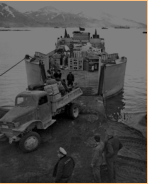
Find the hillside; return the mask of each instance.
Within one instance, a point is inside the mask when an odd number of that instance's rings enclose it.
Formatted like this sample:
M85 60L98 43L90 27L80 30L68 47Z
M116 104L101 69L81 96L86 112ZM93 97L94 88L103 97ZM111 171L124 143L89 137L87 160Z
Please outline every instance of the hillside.
M76 14L68 12L64 12L57 9L51 6L47 6L38 10L39 11L33 11L22 13L4 3L0 3L0 27L80 27L78 26L85 27L110 27L123 26L127 26L135 28L147 28L147 25L131 20L123 18L116 17L106 13L98 13L98 18L93 18L88 16L82 12Z

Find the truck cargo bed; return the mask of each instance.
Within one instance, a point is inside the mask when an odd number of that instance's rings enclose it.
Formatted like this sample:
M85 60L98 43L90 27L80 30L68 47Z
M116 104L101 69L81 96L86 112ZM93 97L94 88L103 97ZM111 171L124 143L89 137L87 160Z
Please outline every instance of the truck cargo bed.
M65 96L61 97L61 98L54 101L52 101L52 111L55 112L57 112L55 111L63 107L74 100L75 99L83 94L82 90L79 88L72 90L71 92L66 94Z

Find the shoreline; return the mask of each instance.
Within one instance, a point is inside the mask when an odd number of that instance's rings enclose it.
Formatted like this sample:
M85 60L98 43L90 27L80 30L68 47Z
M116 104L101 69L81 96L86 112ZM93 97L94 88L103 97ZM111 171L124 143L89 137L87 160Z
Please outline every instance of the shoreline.
M32 29L37 28L47 28L62 29L68 29L75 28L79 28L79 26L74 26L68 27L64 26L66 27L60 27L60 26L57 28L54 27L56 26L47 26L43 27L45 26L39 26L31 27L25 26L27 27L9 27L11 28L0 27L0 29L21 29L25 28L23 29L30 28L34 28ZM134 29L143 30L147 30L147 27L131 27L127 29L128 28L119 28L111 27L107 27L107 29L123 30L129 30ZM102 29L102 26L98 27L85 27L85 29L93 29L97 28L98 29Z
M2 174L1 182L12 182L17 183L15 182L23 183L21 182L42 183L53 183L52 173L54 165L58 159L56 155L57 148L61 146L65 148L69 154L73 157L76 162L76 166L72 177L70 182L79 183L93 183L93 178L90 166L91 161L93 153L93 148L95 144L93 137L95 133L99 133L104 140L105 132L107 130L114 130L115 135L117 135L123 144L123 148L119 151L117 165L116 164L117 172L117 183L146 183L147 179L147 141L141 133L133 128L131 128L124 124L116 121L111 121L105 118L104 113L105 113L103 104L97 96L82 96L74 101L79 104L80 108L80 113L79 117L75 120L71 120L61 114L62 115L57 116L57 122L49 128L45 130L40 132L43 139L41 146L34 152L27 154L22 153L19 148L17 143L10 145L7 141L0 142L1 146L0 150L2 157L2 161L0 165L0 171ZM101 169L102 183L108 183L107 171L105 166L102 166ZM10 172L10 166L11 164L11 170L14 172ZM1 153L7 152L8 154L3 154ZM7 173L10 173L8 177ZM23 165L23 170L21 169Z

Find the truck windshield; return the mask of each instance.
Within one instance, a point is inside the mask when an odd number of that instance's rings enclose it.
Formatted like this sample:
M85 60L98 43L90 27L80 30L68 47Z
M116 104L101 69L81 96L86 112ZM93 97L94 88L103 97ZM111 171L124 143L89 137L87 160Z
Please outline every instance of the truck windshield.
M17 97L16 102L16 106L35 106L35 100L31 97L26 96L24 97Z

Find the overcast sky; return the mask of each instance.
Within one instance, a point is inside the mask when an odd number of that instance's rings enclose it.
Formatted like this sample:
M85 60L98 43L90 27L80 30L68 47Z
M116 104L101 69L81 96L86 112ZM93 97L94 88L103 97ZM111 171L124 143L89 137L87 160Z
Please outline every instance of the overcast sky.
M76 13L83 11L86 15L91 16L97 18L98 14L100 11L125 18L127 18L147 24L147 2L145 1L111 1L113 2L107 1L108 2L102 1L66 1L68 2L60 1L34 1L36 2L30 1L1 1L16 9L21 12L30 11L34 11L46 6L52 6L58 9L58 10Z

